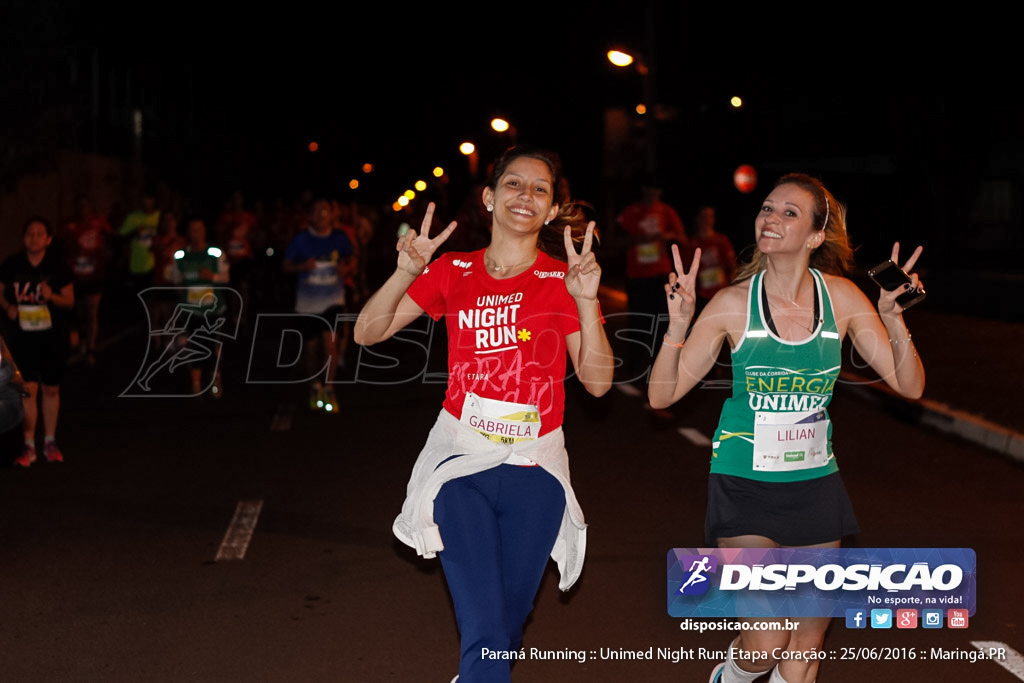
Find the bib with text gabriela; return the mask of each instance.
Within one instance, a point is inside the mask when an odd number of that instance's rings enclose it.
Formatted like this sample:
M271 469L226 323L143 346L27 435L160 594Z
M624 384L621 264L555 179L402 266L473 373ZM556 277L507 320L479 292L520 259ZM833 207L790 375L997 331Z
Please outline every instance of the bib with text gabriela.
M541 425L539 409L535 406L484 398L470 392L465 396L460 422L478 432L486 438L496 443L510 444L537 439L540 433Z

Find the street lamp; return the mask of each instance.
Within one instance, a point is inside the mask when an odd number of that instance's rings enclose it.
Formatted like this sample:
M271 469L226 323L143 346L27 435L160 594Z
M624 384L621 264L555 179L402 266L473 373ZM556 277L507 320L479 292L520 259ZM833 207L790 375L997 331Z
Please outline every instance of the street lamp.
M507 136L511 146L515 146L518 142L518 130L507 120L500 117L494 117L490 123L491 129L496 132Z
M626 52L615 49L607 51L607 58L612 64L618 67L625 67L630 65L633 63L634 59L632 55Z
M641 53L628 52L624 49L612 49L605 53L610 63L619 68L627 68L632 66L641 78L642 94L642 102L635 107L635 111L644 118L644 150L646 171L653 176L656 171L656 140L655 125L656 117L654 97L654 78L652 70Z
M459 149L460 153L467 157L468 164L471 177L475 180L477 176L479 163L479 157L475 145L471 142L467 141L460 144Z

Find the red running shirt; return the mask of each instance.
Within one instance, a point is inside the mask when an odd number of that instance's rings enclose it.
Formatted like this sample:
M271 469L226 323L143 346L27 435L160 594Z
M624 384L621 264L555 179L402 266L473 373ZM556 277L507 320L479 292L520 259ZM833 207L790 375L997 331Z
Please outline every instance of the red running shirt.
M564 283L567 264L542 253L524 273L508 279L496 279L487 274L482 250L474 252L451 252L438 257L414 282L407 293L434 321L445 317L448 339L448 381L444 408L457 419L461 416L465 396L469 391L485 398L537 406L540 412L542 435L561 426L563 420L567 353L566 336L580 330L577 308Z

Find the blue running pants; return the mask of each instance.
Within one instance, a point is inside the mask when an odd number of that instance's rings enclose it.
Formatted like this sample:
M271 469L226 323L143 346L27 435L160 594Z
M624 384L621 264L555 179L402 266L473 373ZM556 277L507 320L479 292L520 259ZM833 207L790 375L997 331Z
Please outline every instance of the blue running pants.
M439 526L444 548L439 554L454 606L461 639L459 683L509 683L511 660L504 658L486 658L485 651L502 653L519 649L525 622L529 615L565 511L565 493L559 481L541 467L500 466L446 482L434 500L434 520Z

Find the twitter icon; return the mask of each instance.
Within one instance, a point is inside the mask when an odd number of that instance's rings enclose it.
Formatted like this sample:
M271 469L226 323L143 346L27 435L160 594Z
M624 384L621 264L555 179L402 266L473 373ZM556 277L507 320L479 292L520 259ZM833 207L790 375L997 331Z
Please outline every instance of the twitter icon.
M871 609L871 624L872 628L881 629L888 629L892 628L892 611L888 609Z

